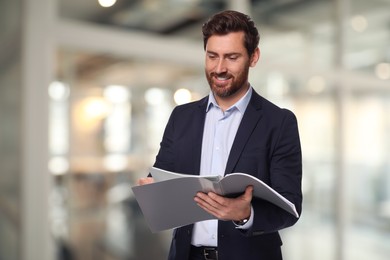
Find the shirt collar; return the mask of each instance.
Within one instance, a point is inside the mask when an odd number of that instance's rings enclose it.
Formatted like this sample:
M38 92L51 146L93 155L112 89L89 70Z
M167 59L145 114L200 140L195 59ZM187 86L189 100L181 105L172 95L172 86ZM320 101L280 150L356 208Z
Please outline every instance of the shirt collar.
M231 110L234 108L235 108L242 113L244 113L245 110L249 103L253 91L251 85L248 89L248 90L244 96L238 101L225 111ZM216 101L212 91L209 94L208 105L207 103L206 112L207 112L212 108L210 107L216 106L214 107L219 107L219 106Z

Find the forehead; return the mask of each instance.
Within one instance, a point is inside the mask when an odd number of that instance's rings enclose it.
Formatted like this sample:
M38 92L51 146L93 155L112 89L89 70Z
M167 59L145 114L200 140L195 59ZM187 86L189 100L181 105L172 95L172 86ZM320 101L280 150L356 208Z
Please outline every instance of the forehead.
M242 52L246 52L246 50L244 44L244 32L234 32L224 35L214 35L209 38L207 42L206 49L206 51L218 53L226 53L237 52L241 53Z

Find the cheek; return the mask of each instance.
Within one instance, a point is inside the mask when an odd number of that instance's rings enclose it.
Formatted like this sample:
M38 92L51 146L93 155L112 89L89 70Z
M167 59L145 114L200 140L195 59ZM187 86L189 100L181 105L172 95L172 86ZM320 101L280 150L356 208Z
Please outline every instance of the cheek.
M232 66L228 67L228 69L229 73L235 76L237 76L241 74L242 72L242 68L238 66Z
M215 62L208 60L206 60L205 65L205 70L210 72L211 71L215 68Z
M250 65L251 64L238 64L240 65L236 64L238 65L231 68L232 73L236 74L237 75L245 74L249 69Z

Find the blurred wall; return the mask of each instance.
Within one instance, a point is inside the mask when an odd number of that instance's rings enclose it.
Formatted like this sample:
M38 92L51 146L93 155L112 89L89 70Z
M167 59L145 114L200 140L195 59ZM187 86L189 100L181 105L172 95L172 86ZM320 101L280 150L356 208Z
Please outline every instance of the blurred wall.
M0 218L0 259L20 259L20 249L19 244L21 236L21 156L21 147L22 143L21 134L21 128L22 124L21 114L22 100L21 95L22 91L21 70L21 40L22 36L21 23L21 1L2 1L0 11L0 29L1 33L0 42L0 116L1 120L0 129Z

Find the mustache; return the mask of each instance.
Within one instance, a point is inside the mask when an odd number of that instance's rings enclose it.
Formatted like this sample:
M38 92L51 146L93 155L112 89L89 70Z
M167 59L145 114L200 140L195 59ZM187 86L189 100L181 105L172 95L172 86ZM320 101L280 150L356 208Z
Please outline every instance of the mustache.
M224 77L229 78L233 76L229 73L227 72L220 73L212 72L211 72L210 75L212 77Z

